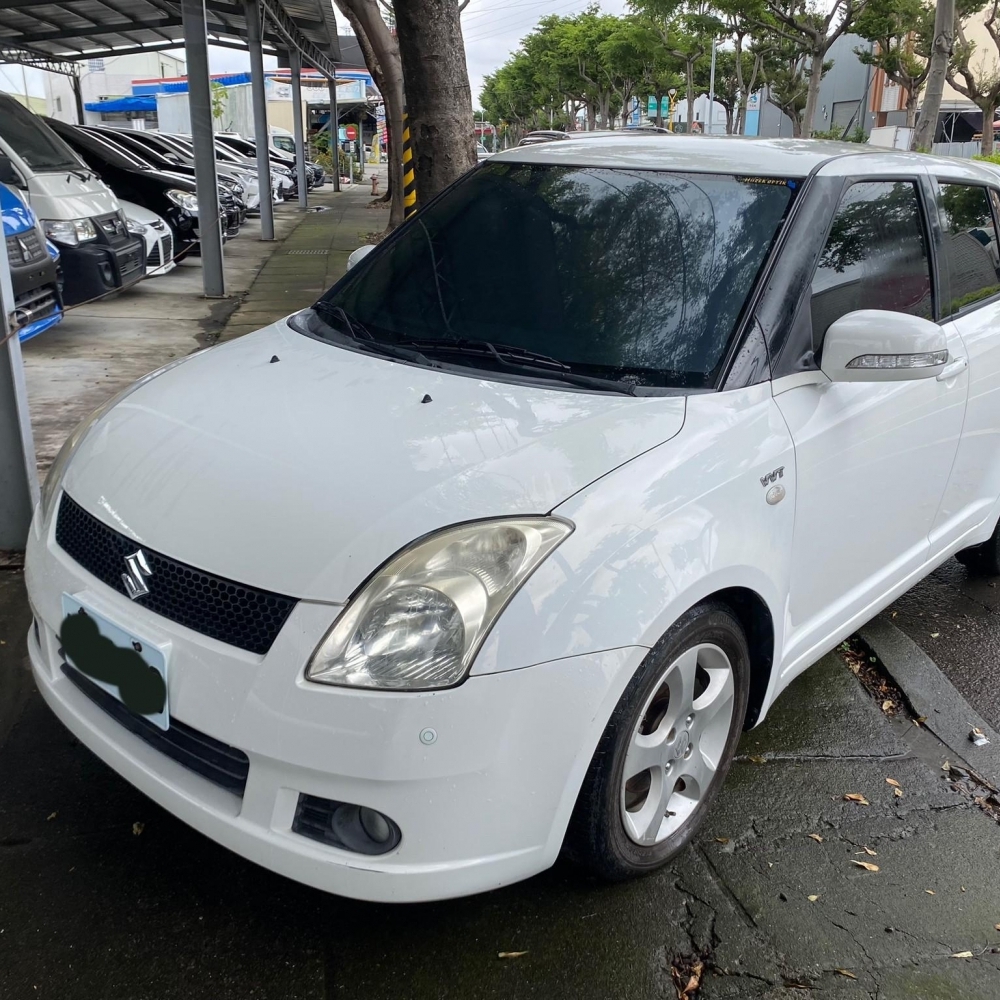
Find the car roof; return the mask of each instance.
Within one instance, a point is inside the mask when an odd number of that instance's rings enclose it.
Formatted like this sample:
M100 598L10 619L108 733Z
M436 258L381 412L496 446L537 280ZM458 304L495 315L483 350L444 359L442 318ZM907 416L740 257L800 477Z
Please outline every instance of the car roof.
M495 154L490 162L516 162L700 172L731 173L743 176L803 177L827 163L837 161L836 174L877 173L895 170L912 172L916 164L940 172L959 172L965 176L995 179L985 168L965 160L899 151L863 144L807 139L775 139L739 136L715 136L647 133L640 135L623 131L617 135L584 133L571 142L545 142L517 147Z

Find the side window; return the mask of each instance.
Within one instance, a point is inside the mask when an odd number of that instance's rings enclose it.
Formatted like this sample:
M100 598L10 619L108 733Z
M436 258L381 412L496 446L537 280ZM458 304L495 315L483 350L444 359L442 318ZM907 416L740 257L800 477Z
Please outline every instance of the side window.
M951 302L942 310L945 315L954 314L984 299L1000 293L999 263L997 235L991 210L988 189L984 187L951 183L940 183L940 210L945 248L945 258L950 280Z
M811 306L814 350L818 352L827 329L835 320L852 311L863 309L893 310L931 319L933 310L929 261L917 190L912 182L875 181L851 184L842 197L813 280Z

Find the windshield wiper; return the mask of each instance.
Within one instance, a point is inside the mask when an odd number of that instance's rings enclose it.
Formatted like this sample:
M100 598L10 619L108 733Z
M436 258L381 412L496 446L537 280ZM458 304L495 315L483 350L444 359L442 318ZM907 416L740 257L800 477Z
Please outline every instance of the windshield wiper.
M328 324L332 321L338 325L339 330L362 349L408 361L414 361L431 368L439 367L417 350L376 339L373 335L357 318L350 315L341 306L332 306L321 300L313 305L312 310L323 321Z
M632 395L636 394L634 384L614 379L588 375L574 371L571 366L550 356L519 347L489 342L464 339L407 339L405 343L425 353L470 355L491 358L504 368L538 373L569 384Z

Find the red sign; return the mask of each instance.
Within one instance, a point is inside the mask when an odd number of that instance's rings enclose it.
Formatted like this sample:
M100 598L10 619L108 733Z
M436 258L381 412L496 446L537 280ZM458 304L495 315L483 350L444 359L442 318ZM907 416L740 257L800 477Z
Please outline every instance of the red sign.
M357 136L357 130L355 126L351 125L347 125L345 128L345 132L347 139L351 141L356 140Z

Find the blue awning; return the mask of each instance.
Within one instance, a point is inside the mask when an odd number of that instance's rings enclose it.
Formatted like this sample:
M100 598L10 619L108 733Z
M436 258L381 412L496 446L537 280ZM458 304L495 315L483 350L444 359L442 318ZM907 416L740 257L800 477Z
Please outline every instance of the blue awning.
M156 100L154 95L147 96L128 96L90 103L84 105L86 111L103 113L108 112L156 112Z

